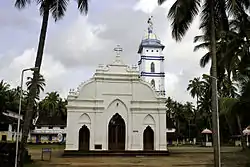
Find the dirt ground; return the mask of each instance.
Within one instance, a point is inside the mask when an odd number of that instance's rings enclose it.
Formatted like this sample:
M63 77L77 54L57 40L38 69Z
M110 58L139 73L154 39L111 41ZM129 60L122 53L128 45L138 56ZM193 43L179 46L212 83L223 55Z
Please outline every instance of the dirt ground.
M63 148L54 148L52 152L52 157L50 161L48 161L49 157L48 154L44 156L45 161L41 161L41 148L30 148L29 151L35 164L29 165L29 167L89 167L181 167L185 166L194 167L208 167L213 166L213 153L211 148L195 147L174 147L170 148L170 155L165 157L80 157L66 158L61 156L63 152ZM248 158L245 154L241 153L240 148L234 147L226 147L222 149L222 166L229 167L249 167L245 165L249 159L250 161L250 155Z

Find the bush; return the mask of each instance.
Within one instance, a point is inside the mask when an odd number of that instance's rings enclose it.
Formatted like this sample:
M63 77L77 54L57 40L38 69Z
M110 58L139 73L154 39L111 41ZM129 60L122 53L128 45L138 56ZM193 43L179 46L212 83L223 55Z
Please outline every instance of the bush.
M12 167L14 166L15 161L16 143L1 143L0 141L0 162L1 166ZM25 151L23 159L24 157L24 163L28 163L31 162L31 157L32 156L28 155L28 151L26 149ZM20 144L19 145L20 147Z

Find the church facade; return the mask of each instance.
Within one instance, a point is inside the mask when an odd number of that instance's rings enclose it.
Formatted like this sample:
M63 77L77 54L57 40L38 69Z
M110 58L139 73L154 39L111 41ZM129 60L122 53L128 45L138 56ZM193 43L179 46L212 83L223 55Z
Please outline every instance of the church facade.
M113 63L106 65L100 65L91 79L81 84L76 91L71 90L68 96L67 117L67 127L66 146L65 150L69 151L77 150L81 151L96 150L159 150L167 151L166 126L166 116L164 79L165 75L162 67L156 65L163 63L162 55L155 54L150 56L144 53L148 50L161 54L164 47L156 37L151 35L152 30L149 26L148 36L142 40L138 53L140 53L139 70L137 70L137 66L129 66L124 64L118 52ZM116 48L115 51L119 52L122 48ZM154 65L152 66L152 61Z

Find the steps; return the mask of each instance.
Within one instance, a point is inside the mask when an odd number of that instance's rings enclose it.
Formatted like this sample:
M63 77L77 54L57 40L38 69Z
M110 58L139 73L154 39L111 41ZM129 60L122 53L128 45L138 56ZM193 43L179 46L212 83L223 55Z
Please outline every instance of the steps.
M93 151L72 151L66 150L68 151L64 151L63 156L66 157L70 157L87 156L124 156L122 157L127 156L167 156L169 155L169 151L129 151L131 150L125 151L113 151L109 150Z

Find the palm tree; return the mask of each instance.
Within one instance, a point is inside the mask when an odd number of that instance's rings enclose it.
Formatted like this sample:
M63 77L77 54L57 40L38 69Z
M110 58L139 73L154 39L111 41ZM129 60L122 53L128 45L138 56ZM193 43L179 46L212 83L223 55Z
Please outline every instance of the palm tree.
M222 98L221 101L220 108L222 113L226 115L234 115L236 118L238 127L241 137L242 149L245 150L246 148L246 142L244 138L243 130L242 128L240 114L241 116L240 109L242 109L241 103L239 99L231 98Z
M172 118L173 114L174 104L174 100L172 98L168 97L166 101L167 112L167 116L170 118Z
M7 96L8 92L10 88L10 85L5 82L2 80L1 79L0 86L0 113L1 115L3 111L4 112L6 108Z
M229 0L225 2L225 0L176 0L172 7L170 9L168 16L172 22L172 35L177 41L181 41L182 38L186 33L194 19L194 17L198 15L200 10L202 9L201 14L201 20L200 29L202 29L205 35L209 37L210 43L210 51L212 59L211 68L211 75L213 79L212 82L212 108L213 132L220 132L218 127L219 123L218 119L218 107L217 84L217 67L216 44L216 31L220 30L224 26L223 24L227 18L226 12L234 14L240 10L238 9L244 10L243 5L249 7L250 3L245 3L245 0L238 0L236 4L234 0ZM220 162L220 157L215 155L219 155L219 146L217 142L219 139L218 133L214 133L213 138L215 149L215 154L214 158L216 166L219 166ZM161 4L167 0L158 0L158 3Z
M237 79L237 75L239 71L243 72L250 64L249 53L249 49L248 49L250 45L248 41L250 34L250 26L249 15L242 10L235 19L229 20L229 29L225 29L222 33L218 35L217 40L216 46L217 50L218 66L217 68L219 85L218 88L223 88L222 93L223 91L223 96L230 97L234 97L238 94L235 94L234 80ZM210 45L209 38L204 35L194 37L194 42L204 42L194 47L194 51L203 48L209 49ZM211 58L210 51L201 58L200 63L200 67L205 67Z
M201 91L200 93L201 95L198 102L199 116L201 117L198 119L202 119L204 123L202 128L207 128L207 127L211 128L212 127L211 120L211 110L212 112L211 103L211 93L212 95L211 79L208 75L204 74L202 75L201 86Z
M199 77L196 77L198 78L194 78L193 80L190 80L188 86L187 91L190 91L191 96L194 98L196 95L197 109L198 111L198 104L199 98L201 94L202 88L201 82Z
M42 92L44 91L44 87L46 86L45 80L43 76L44 75L39 74L39 77L37 81L37 93L36 100L39 100L39 95L42 90ZM32 77L27 77L27 80L26 85L28 90L31 90L32 82Z
M34 106L34 102L37 95L37 87L39 75L40 70L42 62L45 43L45 42L47 31L49 17L50 13L56 22L58 19L62 19L65 14L69 0L35 0L38 6L39 4L40 6L40 13L43 17L38 46L36 59L35 61L35 65L38 69L38 71L34 72L33 75L32 84L29 91L29 95L27 109L25 116L23 128L23 132L20 149L21 150L20 154L20 158L21 157L23 157L23 151L25 147L27 140L30 125L32 121L33 112ZM77 2L78 8L81 13L83 13L87 14L88 8L88 0L76 0ZM28 0L16 0L15 5L18 9L22 9L28 6L32 1ZM19 166L23 166L23 159L21 158L20 161Z
M42 108L46 113L48 117L51 117L57 113L57 107L59 100L59 94L56 92L49 92L51 93L47 93L47 95L43 101L42 106Z
M66 101L68 100L63 100L60 98L57 105L57 115L61 117L63 121L66 121L67 117L67 110L66 106L68 102Z

